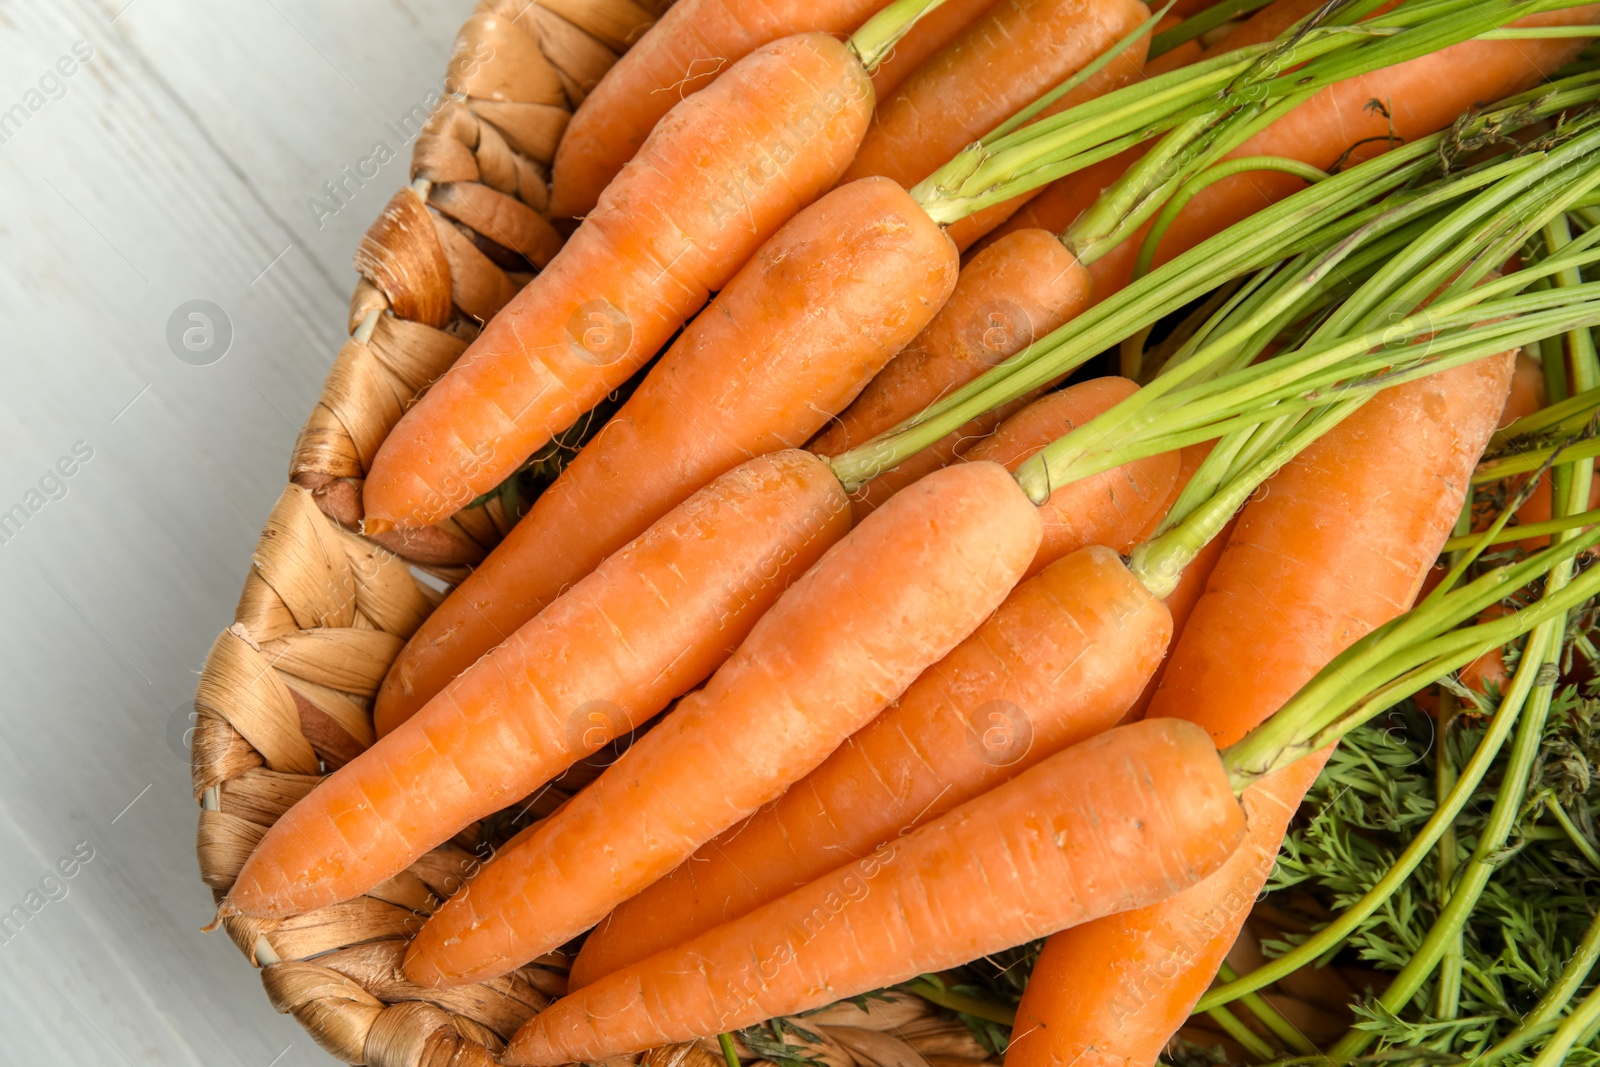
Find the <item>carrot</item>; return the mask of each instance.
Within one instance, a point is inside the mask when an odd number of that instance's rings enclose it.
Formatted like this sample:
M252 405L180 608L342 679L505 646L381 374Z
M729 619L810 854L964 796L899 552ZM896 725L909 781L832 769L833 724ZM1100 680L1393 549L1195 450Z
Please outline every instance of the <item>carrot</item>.
M1524 350L1518 353L1510 394L1496 429L1502 428L1521 418L1543 409L1548 404L1547 389L1542 363L1539 358Z
M582 217L596 208L603 192L641 148L654 128L680 100L707 87L731 65L765 45L791 35L810 32L846 33L867 19L885 0L679 0L640 38L602 78L573 115L559 143L553 165L550 210L554 217Z
M409 948L404 969L411 980L430 986L476 981L507 972L572 938L692 854L697 848L802 778L980 624L1005 598L1035 553L1041 536L1036 510L1009 473L996 464L973 463L938 471L861 523L783 595L718 672L557 813L538 823L523 840L507 848L425 924Z
M599 1061L616 1054L738 1028L772 1016L786 1015L958 964L1053 930L1166 896L1199 878L1233 850L1244 826L1218 757L1201 730L1171 719L1122 727L1069 749L896 842L728 924L606 977L564 998L530 1020L513 1040L504 1060L511 1065Z
M1144 66L1145 77L1155 77L1187 65L1203 57L1206 51L1198 40L1186 41L1172 49L1154 58L1147 60Z
M1047 939L1025 990L1006 1055L1006 1063L1057 1067L1072 1060L1048 1059L1055 1049L1078 1049L1076 1067L1146 1067L1154 1063L1219 968L1275 862L1288 823L1331 752L1330 748L1256 781L1242 796L1247 828L1245 840L1216 873L1165 901L1064 930ZM1181 721L1151 718L1144 723Z
M943 233L901 187L881 178L857 182L828 194L789 221L751 258L705 312L693 321L600 433L590 441L486 560L434 611L398 657L378 695L374 716L380 735L400 723L484 653L691 494L746 458L799 444L845 407L892 356L926 326L955 284L958 254Z
M1206 52L1212 55L1270 41L1278 37L1301 19L1310 16L1322 6L1324 0L1277 0L1254 13L1236 25L1206 48Z
M1206 588L1210 576L1228 543L1237 520L1236 516L1220 532L1206 543L1182 571L1173 589L1162 599L1173 621L1173 641L1181 637L1193 608ZM1214 446L1214 440L1183 448L1179 454L1179 470L1167 498L1135 540L1143 542L1154 536L1166 516ZM1163 661L1140 695L1129 708L1121 722L1132 722L1143 718L1158 687L1161 675L1167 664Z
M1109 548L1089 547L1058 560L1013 591L1001 608L952 653L922 674L903 696L779 799L709 843L672 873L621 905L589 935L570 972L574 989L746 913L812 881L1006 781L1046 758L1111 727L1165 654L1171 626L1165 611Z
M916 71L878 106L872 125L846 175L846 180L880 174L910 188L963 148L1105 52L1149 16L1148 7L1135 0L1014 0L997 6ZM1055 113L1138 78L1149 39L1143 36L1088 80L1059 99L1044 113ZM984 232L956 242L962 248Z
M1181 19L1189 18L1215 5L1219 0L1177 0L1172 9L1171 14Z
M1226 157L1283 156L1323 169L1368 159L1393 143L1403 143L1449 127L1462 113L1482 103L1525 91L1571 60L1590 43L1587 39L1554 38L1498 41L1466 41L1404 63L1380 69L1334 84L1247 140ZM1154 262L1157 266L1264 207L1304 187L1300 179L1286 173L1262 171L1232 175L1201 191L1185 206L1161 240ZM1099 300L1127 284L1147 226L1092 265ZM1600 19L1600 7L1557 10L1518 21L1515 26L1570 25ZM1304 0L1278 0L1284 15L1303 10ZM1256 17L1268 19L1269 7ZM1383 107L1368 107L1376 99Z
M806 446L821 455L838 455L891 428L1068 321L1090 304L1088 273L1051 233L1036 230L1015 233L967 262L948 301L925 331L878 374L849 406ZM853 499L858 521L900 488L955 459L962 446L995 428L1006 412L992 412L862 489Z
M970 26L994 7L998 0L947 0L944 4L924 17L895 46L893 51L880 64L872 76L875 93L880 100L890 95L909 76L927 60L942 50Z
M1045 535L1029 574L1086 544L1100 544L1124 554L1141 541L1140 532L1166 514L1181 465L1179 454L1163 452L1057 488L1039 509ZM1007 420L993 435L972 448L968 455L971 460L991 460L1013 470L1048 444L1138 391L1138 385L1124 378L1107 377L1082 383L1038 400Z
M1449 370L1381 393L1282 469L1247 506L1167 666L1148 715L1185 718L1205 728L1219 745L1231 744L1268 716L1342 649L1409 606L1456 519L1472 473L1507 395L1513 366L1509 354ZM1252 832L1245 845L1200 891L1056 935L1030 978L1007 1057L1010 1067L1080 1063L1151 1064L1185 1019L1215 973L1272 866L1284 829L1317 767L1308 759L1245 791Z
M324 780L270 829L245 864L227 901L230 909L252 915L290 915L354 897L389 878L478 818L508 806L617 736L642 723L711 673L784 589L848 530L849 514L843 491L824 463L804 452L786 452L747 463L695 495L476 664L409 721Z
M374 458L364 491L368 530L432 524L498 484L532 452L633 374L794 213L836 182L864 132L873 98L866 71L849 45L816 33L788 37L758 49L673 109L640 151L639 164L621 175L551 263L496 316L458 362L399 421Z

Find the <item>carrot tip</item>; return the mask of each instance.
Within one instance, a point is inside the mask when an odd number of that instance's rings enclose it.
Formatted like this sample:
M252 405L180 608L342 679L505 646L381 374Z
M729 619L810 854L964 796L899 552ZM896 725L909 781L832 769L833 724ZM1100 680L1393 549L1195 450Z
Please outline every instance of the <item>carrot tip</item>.
M383 534L395 529L396 524L389 520L370 516L362 518L360 525L360 533L365 536L374 536Z
M225 899L219 906L212 921L201 928L201 933L211 933L220 927L226 918L239 914L239 911L229 900Z

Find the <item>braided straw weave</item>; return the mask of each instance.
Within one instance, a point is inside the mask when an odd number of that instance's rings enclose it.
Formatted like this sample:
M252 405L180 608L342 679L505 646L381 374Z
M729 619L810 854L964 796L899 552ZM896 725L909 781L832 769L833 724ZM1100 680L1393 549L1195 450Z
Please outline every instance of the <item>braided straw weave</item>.
M415 572L457 581L503 536L510 522L494 499L435 527L368 538L359 535L362 483L374 453L408 404L462 353L478 331L560 248L562 235L545 217L550 164L573 107L671 0L481 0L455 40L444 97L414 145L410 186L397 192L360 242L349 331L290 460L290 483L272 511L254 553L232 624L215 639L198 687L192 746L192 781L200 809L197 849L201 875L219 902L267 826L332 770L374 743L370 703L394 656L440 598ZM565 990L566 959L554 953L502 979L438 991L408 984L398 967L407 941L428 914L472 874L486 845L502 841L509 831L484 824L470 829L364 897L283 921L228 917L223 927L261 972L272 1005L295 1016L319 1045L343 1061L385 1067L474 1067L491 1064L520 1025ZM988 1055L963 1026L939 1017L925 1000L899 994L862 1009L850 1003L807 1018L803 1032L784 1035L799 1056L832 1067L968 1067ZM655 1067L718 1067L715 1040L628 1058ZM559 779L528 808L533 818L546 814L597 772L582 766Z

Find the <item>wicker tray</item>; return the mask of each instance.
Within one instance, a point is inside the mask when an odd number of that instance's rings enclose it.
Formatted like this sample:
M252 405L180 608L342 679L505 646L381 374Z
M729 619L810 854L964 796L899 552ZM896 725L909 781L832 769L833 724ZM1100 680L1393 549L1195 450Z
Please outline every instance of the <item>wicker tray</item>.
M198 686L192 754L193 789L200 806L197 849L201 875L219 902L264 830L319 779L374 743L370 703L392 659L447 589L496 544L510 524L497 499L430 529L368 538L359 535L363 477L379 445L419 390L449 367L487 321L558 251L563 236L545 217L550 161L573 107L672 0L481 0L454 43L444 98L414 146L410 186L397 192L360 242L349 332L293 451L287 487L271 512L252 558L232 624L215 639ZM566 960L556 953L495 981L442 991L408 984L398 967L407 940L433 908L471 876L485 848L510 834L506 819L492 818L458 836L367 896L287 920L227 919L223 928L260 972L272 1005L295 1016L319 1045L343 1061L389 1067L490 1065L520 1024L566 990ZM968 1031L914 996L896 996L863 1010L850 1003L807 1018L804 1055L829 1067L971 1066L988 1055ZM716 1067L715 1040L628 1057L660 1067ZM542 794L526 816L545 814L598 771L580 765Z

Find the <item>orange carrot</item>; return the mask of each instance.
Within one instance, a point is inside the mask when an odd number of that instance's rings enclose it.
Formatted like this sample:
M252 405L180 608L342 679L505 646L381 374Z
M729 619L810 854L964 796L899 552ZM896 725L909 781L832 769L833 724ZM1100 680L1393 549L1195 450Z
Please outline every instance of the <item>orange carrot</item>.
M1240 22L1206 48L1207 53L1213 55L1271 41L1278 37L1301 19L1311 16L1326 0L1278 0L1253 13L1250 17Z
M1408 608L1456 519L1471 475L1507 395L1513 366L1508 353L1384 391L1285 466L1246 507L1167 667L1148 715L1185 718L1207 729L1219 746L1233 743L1273 712L1343 648ZM1284 829L1323 756L1310 758L1256 784L1243 796L1252 826L1246 844L1208 881L1161 904L1066 931L1053 938L1029 982L1007 1058L1011 1067L1053 1067L1062 1063L1151 1065L1211 981L1274 862Z
M873 85L878 99L884 99L928 59L942 50L971 25L995 6L997 0L946 0L943 4L922 18L898 43L872 74Z
M1037 511L1008 472L994 463L971 463L938 471L864 521L786 592L717 673L565 806L506 849L425 923L408 951L404 970L413 981L433 985L479 981L509 971L574 937L692 854L696 849L803 777L977 627L1005 599L1036 551L1041 535Z
M322 782L272 826L245 865L227 901L230 908L251 915L291 915L359 895L392 876L475 820L514 803L577 761L656 714L712 672L785 588L847 531L850 518L843 491L824 462L793 450L747 463L704 489L620 552L455 681L417 715Z
M1403 143L1448 127L1464 112L1486 101L1500 99L1528 89L1575 57L1589 43L1589 39L1556 38L1500 41L1469 41L1329 86L1231 152L1228 158L1281 155L1325 170L1337 164L1351 165L1376 155L1391 143ZM1264 171L1232 175L1201 191L1184 207L1162 238L1153 263L1158 266L1244 218L1304 187L1303 181L1286 173ZM1098 299L1102 299L1126 285L1147 226L1092 265ZM1515 26L1580 24L1600 19L1600 7L1557 10L1518 21ZM1255 17L1266 23L1280 22L1303 7L1306 0L1281 0ZM1382 102L1383 108L1368 107L1373 99Z
M589 935L570 973L574 989L746 913L814 880L1010 779L1046 758L1111 727L1165 654L1171 625L1165 610L1109 549L1091 546L1060 559L1014 590L999 610L953 652L921 675L901 698L772 804L710 842L672 873L621 905Z
M958 254L942 232L902 188L878 177L837 189L790 220L746 264L706 311L694 320L600 433L592 439L483 563L437 608L401 652L378 696L374 715L380 736L404 720L483 654L689 495L748 457L798 445L847 405L892 356L928 324L955 284Z
M963 962L1057 929L1168 896L1197 879L1233 850L1244 822L1215 752L1200 729L1168 719L1141 723L1108 732L1064 752L860 861L847 865L735 921L615 973L564 998L531 1019L513 1039L505 1063L547 1065L605 1059L616 1054L742 1027L772 1016L788 1015Z
M1172 9L1171 14L1181 19L1189 18L1215 5L1219 0L1177 0Z
M1016 0L998 5L915 72L880 105L845 180L880 174L908 187L922 180L964 147L1091 62L1150 16L1148 8L1137 0ZM1088 81L1056 101L1048 111L1054 113L1137 78L1148 46L1148 36L1142 37Z
M554 217L580 217L594 210L604 190L641 148L653 129L677 102L707 87L732 64L769 43L791 35L810 32L847 33L881 7L883 0L678 0L603 77L573 115L558 146L552 170L551 212Z
M1090 303L1088 274L1052 234L1036 230L1016 233L968 261L949 300L926 330L885 368L840 415L806 446L821 455L838 455L891 428L1073 318ZM863 488L853 499L858 521L898 489L951 462L965 445L993 429L1008 412L1004 408L977 420Z
M1542 410L1547 405L1547 388L1541 361L1524 349L1518 353L1510 395L1501 416L1498 428L1503 428L1518 419Z
M494 318L462 357L401 419L375 456L363 493L369 529L430 525L502 482L534 450L633 374L788 218L837 181L866 128L873 96L866 72L850 46L820 33L783 38L744 57L709 87L675 106L640 151L639 164L621 175L551 263Z
M1180 637L1195 604L1203 593L1209 577L1229 539L1237 519L1236 515L1222 530L1202 547L1181 573L1175 587L1163 600L1173 620L1174 642ZM1185 447L1179 454L1180 463L1177 476L1166 500L1136 539L1140 543L1152 537L1215 444L1211 441ZM1142 719L1156 691L1165 662L1163 662L1138 698L1130 707L1122 722L1130 722Z
M1182 462L1178 453L1164 453L1138 460L1056 489L1039 511L1045 535L1029 574L1088 543L1100 544L1125 554L1143 539L1138 534L1166 512ZM995 461L1012 470L1041 449L1139 390L1136 384L1124 378L1108 377L1085 382L1037 400L1002 424L993 435L970 449L968 459Z

